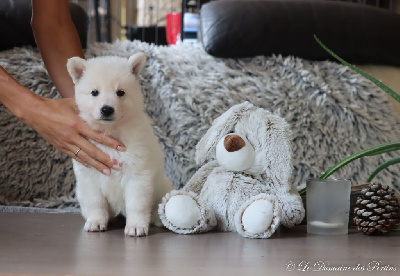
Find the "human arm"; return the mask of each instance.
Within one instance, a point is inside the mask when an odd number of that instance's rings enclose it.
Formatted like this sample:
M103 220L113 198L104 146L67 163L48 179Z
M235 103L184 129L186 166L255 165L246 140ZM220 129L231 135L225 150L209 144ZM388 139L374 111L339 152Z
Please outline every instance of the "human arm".
M85 137L110 147L124 151L125 147L120 141L92 129L77 115L74 99L66 99L74 97L74 85L68 73L66 65L69 58L77 56L84 58L79 38L70 14L68 0L51 1L47 0L32 0L32 18L31 23L37 44L48 72L52 80L63 99L47 99L37 96L28 90L16 84L15 90L9 90L8 95L22 93L16 96L26 101L25 97L32 98L21 105L7 107L21 120L35 129L41 136L52 144L59 150L67 154L78 161L94 168L106 174L110 174L110 168L118 168L117 160L112 160L102 151L89 142ZM78 156L74 154L80 149ZM18 112L21 107L24 112Z
M82 163L94 168L107 175L111 172L111 168L118 169L118 162L112 159L83 137L88 137L100 143L117 149L124 150L124 145L118 141L111 137L91 129L77 114L76 107L74 99L47 99L39 96L34 93L20 84L14 79L0 66L0 102L6 106L18 119L35 129L41 136L62 152ZM81 150L76 157L75 153L79 147Z
M51 78L63 98L70 98L74 97L74 85L67 71L66 64L68 59L75 56L84 58L84 56L78 35L71 17L69 9L68 0L48 1L50 0L32 0L32 18L31 23L37 45L41 53L44 62Z

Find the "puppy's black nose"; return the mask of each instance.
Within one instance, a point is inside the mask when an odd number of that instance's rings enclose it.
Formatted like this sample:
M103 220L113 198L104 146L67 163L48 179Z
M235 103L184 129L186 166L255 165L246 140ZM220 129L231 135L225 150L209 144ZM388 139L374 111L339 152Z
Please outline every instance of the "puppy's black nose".
M101 114L105 117L110 117L114 112L114 108L110 106L106 105L102 107L101 110Z

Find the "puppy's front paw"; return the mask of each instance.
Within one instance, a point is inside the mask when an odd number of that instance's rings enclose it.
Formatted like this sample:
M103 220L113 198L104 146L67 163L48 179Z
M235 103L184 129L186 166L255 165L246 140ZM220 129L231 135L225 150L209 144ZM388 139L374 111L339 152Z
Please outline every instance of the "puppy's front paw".
M91 232L106 231L107 229L107 227L108 219L102 218L92 219L94 218L88 218L84 226L84 230Z
M128 225L127 225L126 224L125 230L124 232L126 236L136 237L143 236L147 236L148 234L149 227L147 226Z

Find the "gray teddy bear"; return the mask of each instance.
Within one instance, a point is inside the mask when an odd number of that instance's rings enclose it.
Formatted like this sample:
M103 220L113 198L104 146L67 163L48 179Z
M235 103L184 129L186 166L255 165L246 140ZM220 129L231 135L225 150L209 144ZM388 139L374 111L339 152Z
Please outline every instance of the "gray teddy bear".
M305 212L302 201L295 187L289 183L292 171L291 156L291 132L288 124L284 119L266 110L256 107L249 102L245 102L234 106L217 118L196 147L196 163L201 164L208 160L193 176L184 188L166 194L159 206L159 215L164 226L176 233L183 234L201 233L214 229L237 232L244 237L253 238L268 238L274 233L280 224L290 228L303 220Z

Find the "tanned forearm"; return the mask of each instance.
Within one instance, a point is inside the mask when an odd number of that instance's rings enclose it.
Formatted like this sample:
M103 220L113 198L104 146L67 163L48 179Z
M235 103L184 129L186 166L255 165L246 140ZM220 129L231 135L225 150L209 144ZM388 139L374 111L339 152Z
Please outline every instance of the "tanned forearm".
M74 87L71 79L67 71L66 66L67 60L72 57L77 56L84 58L83 52L77 32L71 17L68 4L68 0L32 0L32 19L31 23L37 45L40 51L46 67L52 80L62 97L74 97Z
M41 101L41 97L38 96L32 92L21 85L13 78L0 66L0 102L10 110L16 117L22 121L25 121L26 111L36 107Z

